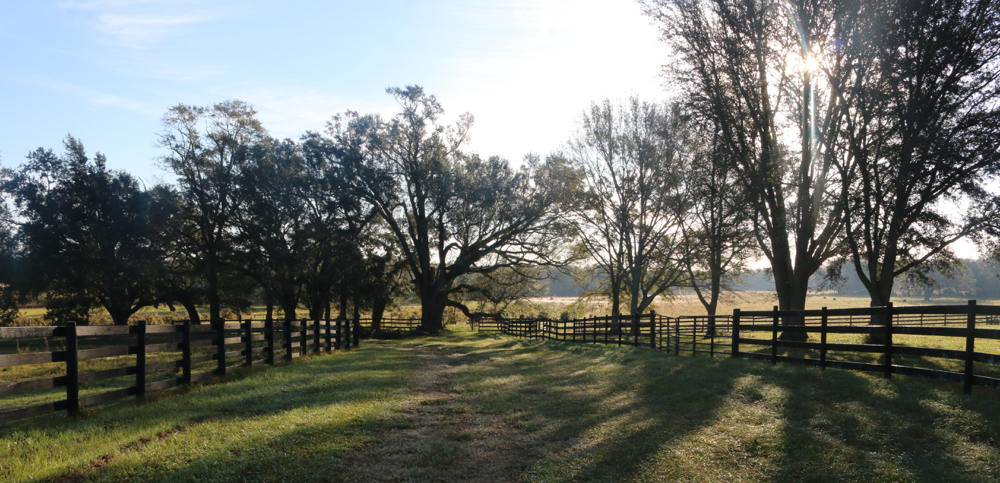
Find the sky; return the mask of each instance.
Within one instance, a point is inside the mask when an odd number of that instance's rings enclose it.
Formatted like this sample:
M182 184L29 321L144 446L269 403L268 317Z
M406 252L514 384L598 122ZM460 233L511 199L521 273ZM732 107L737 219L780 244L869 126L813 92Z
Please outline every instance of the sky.
M469 111L476 119L469 148L485 156L497 154L516 162L529 152L543 155L558 149L576 132L580 116L590 103L604 98L623 99L633 95L652 100L667 98L659 72L667 53L654 27L631 0L508 0L336 1L42 0L6 2L0 22L0 113L0 165L18 166L29 151L42 146L60 151L67 133L81 139L89 151L105 152L110 167L130 172L149 184L171 180L156 160L165 153L156 143L163 114L175 103L206 105L226 99L241 99L256 107L263 124L273 136L297 138L308 130L321 131L332 115L348 109L391 115L397 104L384 92L387 87L417 84L438 97L450 119Z
M149 186L174 179L157 161L165 151L156 145L165 111L175 104L207 105L227 99L239 99L254 105L263 124L273 136L297 138L308 130L322 131L332 115L349 109L391 115L397 106L385 88L417 84L438 97L451 120L468 111L476 119L469 148L483 156L500 155L516 163L530 152L543 156L560 148L576 133L581 115L591 102L607 98L618 101L634 95L650 101L668 98L660 71L669 54L657 31L633 0L370 0L366 1L106 0L7 1L0 22L0 115L0 166L15 167L36 147L60 150L68 133L80 139L90 152L104 152L111 168L128 171ZM964 240L954 246L961 257L976 257L975 246Z

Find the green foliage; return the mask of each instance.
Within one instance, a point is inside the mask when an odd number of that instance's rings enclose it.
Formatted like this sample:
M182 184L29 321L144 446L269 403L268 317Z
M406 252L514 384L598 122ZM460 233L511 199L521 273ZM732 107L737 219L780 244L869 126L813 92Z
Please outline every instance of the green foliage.
M21 231L26 251L25 256L32 273L34 286L46 291L49 312L45 317L58 321L74 320L86 323L90 307L100 306L106 309L116 324L123 324L139 309L155 302L155 281L163 255L160 243L161 229L169 214L150 192L140 189L138 182L128 174L107 170L103 155L99 154L91 160L78 140L70 137L65 142L66 153L60 158L50 151L40 149L32 153L27 164L7 178L5 188L13 197L23 221Z

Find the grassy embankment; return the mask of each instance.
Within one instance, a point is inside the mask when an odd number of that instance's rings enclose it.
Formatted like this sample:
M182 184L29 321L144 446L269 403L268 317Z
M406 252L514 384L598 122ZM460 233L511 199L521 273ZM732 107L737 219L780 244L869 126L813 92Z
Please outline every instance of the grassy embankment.
M739 360L675 357L644 349L586 346L482 336L457 331L441 337L366 343L357 351L313 358L282 367L255 370L253 377L168 393L141 405L127 403L92 411L76 421L57 415L0 428L0 478L16 480L70 476L98 479L145 478L415 480L518 479L541 480L862 480L995 480L1000 478L1000 394L984 389L972 397L962 395L958 386L902 377L886 380L877 375Z

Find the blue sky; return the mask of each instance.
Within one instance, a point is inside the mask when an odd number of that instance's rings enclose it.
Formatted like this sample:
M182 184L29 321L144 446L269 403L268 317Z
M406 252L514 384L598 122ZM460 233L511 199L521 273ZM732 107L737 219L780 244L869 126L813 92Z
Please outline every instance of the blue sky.
M419 84L438 96L450 117L469 111L476 117L470 148L485 155L499 154L515 161L531 151L542 155L556 149L572 135L581 112L592 101L607 97L619 99L635 94L650 99L665 98L659 71L667 52L636 3L628 0L578 1L310 1L67 0L8 2L0 19L0 90L0 163L7 167L21 163L26 153L39 146L61 149L61 141L69 132L82 140L89 150L105 152L112 167L129 171L151 184L171 179L155 162L162 152L155 144L162 114L175 103L204 104L237 97L256 106L261 120L274 136L297 137L306 130L321 130L329 116L347 109L391 114L395 104L384 92L385 87Z

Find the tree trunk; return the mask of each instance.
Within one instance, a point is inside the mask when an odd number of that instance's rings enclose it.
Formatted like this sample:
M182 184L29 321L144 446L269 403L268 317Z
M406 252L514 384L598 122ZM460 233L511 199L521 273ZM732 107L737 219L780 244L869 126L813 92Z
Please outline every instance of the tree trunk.
M871 287L869 290L870 298L870 307L874 308L879 307L886 307L891 301L891 294L893 282L890 278L889 280L872 280ZM887 341L884 332L879 330L875 330L866 337L866 343L873 344L883 344ZM870 326L884 327L887 323L884 311L878 310L870 316Z
M443 314L447 300L446 294L432 288L421 292L421 307L422 311L421 318L421 329L425 332L431 334L436 334L440 332L443 327Z
M189 300L180 301L187 312L190 323L196 325L201 323L200 316L194 303Z
M373 332L380 330L381 323L386 305L385 301L377 297L372 307L372 317L371 327Z
M804 310L808 287L808 276L801 268L794 270L787 264L787 270L779 276L779 270L774 271L776 288L779 304L779 311L795 311ZM781 320L782 332L779 336L781 340L800 341L805 341L808 337L804 329L804 318L800 315L784 315Z
M616 335L621 333L621 325L620 320L621 314L620 310L621 296L621 280L613 280L611 283L611 293L612 305L611 310L612 322L612 333Z
M281 304L284 314L285 320L292 321L296 320L296 305L295 301L288 300L282 300Z
M114 325L119 326L127 326L131 314L130 310L126 309L121 309L113 311L109 310Z
M345 320L347 317L347 310L348 298L345 291L341 291L339 305L338 315L338 319Z
M221 305L219 291L218 269L217 262L214 252L209 252L207 259L207 283L208 299L210 311L210 325L214 326L221 322Z

